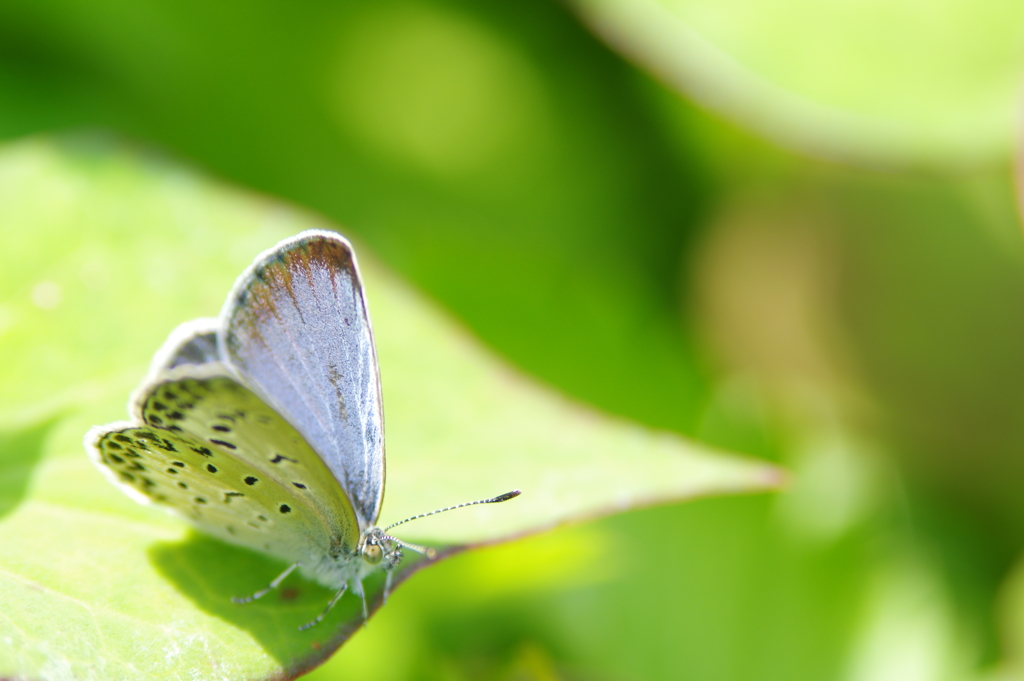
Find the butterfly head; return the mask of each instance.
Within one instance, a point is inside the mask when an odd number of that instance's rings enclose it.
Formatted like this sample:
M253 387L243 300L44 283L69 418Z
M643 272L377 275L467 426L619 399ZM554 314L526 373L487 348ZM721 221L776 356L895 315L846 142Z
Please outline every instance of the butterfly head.
M390 569L398 565L403 558L402 547L404 543L386 534L380 528L372 527L364 533L359 546L359 554L366 563L373 567L385 562L384 569ZM434 552L429 550L428 555Z

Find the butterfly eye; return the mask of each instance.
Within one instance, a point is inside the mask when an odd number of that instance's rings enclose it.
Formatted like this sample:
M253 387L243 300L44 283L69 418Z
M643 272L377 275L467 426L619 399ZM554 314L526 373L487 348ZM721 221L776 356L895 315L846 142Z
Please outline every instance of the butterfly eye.
M362 554L363 559L368 563L372 565L375 565L380 563L383 557L383 553L381 547L376 544L367 544L364 548Z

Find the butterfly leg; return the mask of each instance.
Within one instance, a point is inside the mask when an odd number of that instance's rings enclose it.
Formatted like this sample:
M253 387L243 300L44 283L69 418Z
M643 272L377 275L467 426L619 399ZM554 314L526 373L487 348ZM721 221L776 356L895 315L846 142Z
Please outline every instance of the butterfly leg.
M368 618L368 611L365 592L361 580L356 580L353 584L353 590L362 599L362 607L364 626Z
M299 631L303 631L312 627L321 622L326 615L333 607L347 590L347 585L345 585L334 595L324 610L313 620L297 628Z
M383 604L386 604L392 585L393 569L386 569L386 579L383 594Z
M242 598L233 597L231 600L235 603L248 603L260 598L279 586L279 584L300 564L296 563L290 566L282 573L270 583L269 587L257 592L251 596Z

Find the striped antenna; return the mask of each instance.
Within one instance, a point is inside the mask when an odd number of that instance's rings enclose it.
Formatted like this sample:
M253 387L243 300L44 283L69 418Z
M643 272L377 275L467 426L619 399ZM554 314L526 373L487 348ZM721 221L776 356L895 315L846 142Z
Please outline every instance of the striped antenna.
M431 512L420 514L392 524L382 529L385 533L392 528L411 521L456 509L468 506L483 504L500 503L515 498L521 494L520 490L515 490L492 498L464 503L436 510Z

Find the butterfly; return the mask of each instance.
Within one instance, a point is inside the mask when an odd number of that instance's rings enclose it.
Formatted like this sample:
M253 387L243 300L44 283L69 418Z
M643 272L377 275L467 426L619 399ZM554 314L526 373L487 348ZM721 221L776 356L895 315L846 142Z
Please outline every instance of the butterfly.
M386 570L385 599L391 587L392 572L408 549L433 557L434 550L395 538L387 532L403 522L466 506L502 502L520 495L518 491L425 513L382 528L376 526L384 494L385 464L381 386L371 324L355 254L348 241L334 232L311 230L285 240L264 253L239 277L218 318L193 320L178 327L156 354L149 374L128 402L131 420L94 427L85 436L85 446L95 464L120 489L139 502L156 505L186 519L204 533L285 560L290 566L264 589L236 602L248 602L266 595L297 568L309 578L337 591L321 614L299 630L318 624L349 588L362 599L364 621L367 611L363 579L376 570Z

